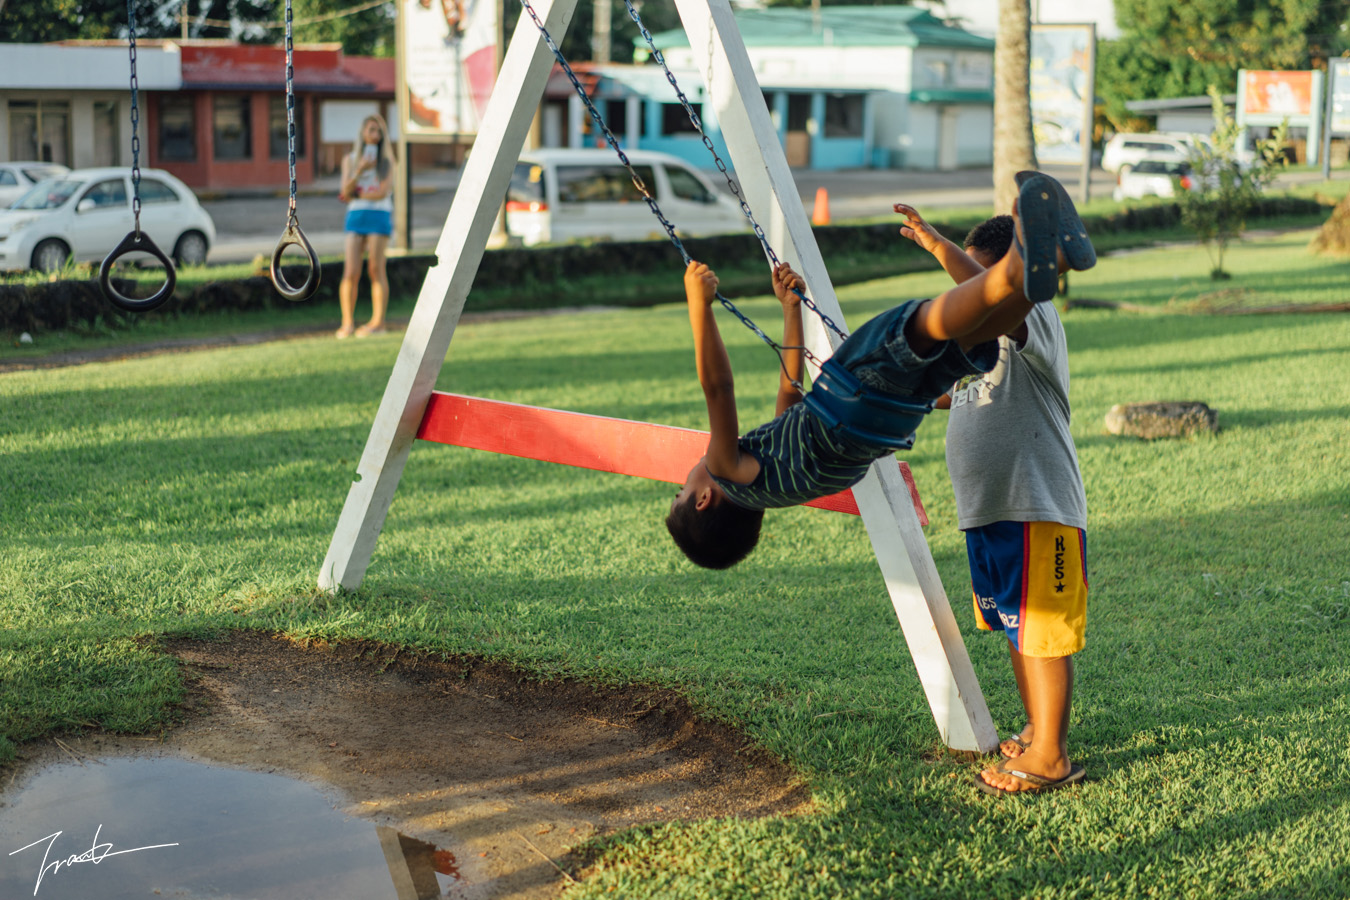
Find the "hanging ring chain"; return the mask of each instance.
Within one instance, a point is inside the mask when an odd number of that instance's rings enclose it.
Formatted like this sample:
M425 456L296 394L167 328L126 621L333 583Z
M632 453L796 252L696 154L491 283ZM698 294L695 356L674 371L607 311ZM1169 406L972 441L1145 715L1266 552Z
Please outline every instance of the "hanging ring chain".
M286 0L285 7L285 78L288 148L289 186L288 226L298 225L297 202L296 149L296 136L293 55L293 12L291 0Z
M139 164L140 147L138 91L135 7L133 0L128 1L128 20L130 71L130 87L131 103L130 114L132 126L131 146L132 150L132 206L134 221L134 231L139 239L140 233L140 225L139 221L141 206L139 191L141 174Z
M630 174L633 182L679 252L687 266L693 259L676 233L674 225L667 220L653 195L625 153L546 27L528 0L521 0L524 10L528 13L543 39L584 104L590 117ZM805 393L803 385L788 372L783 356L783 350L800 350L806 358L819 368L822 363L807 347L785 347L771 338L719 291L715 295L721 304L777 354L783 374L797 390ZM755 223L757 233L775 264L778 259L767 246L762 229ZM718 159L719 168L725 175L726 167L714 151L714 157ZM679 93L679 87L667 68L667 76ZM800 292L796 292L814 310L814 304ZM741 201L743 211L749 216L749 209L742 196ZM692 108L684 98L685 109L692 113ZM694 121L702 135L702 129L695 115ZM709 139L704 134L704 143L711 148ZM638 18L638 27L644 27Z

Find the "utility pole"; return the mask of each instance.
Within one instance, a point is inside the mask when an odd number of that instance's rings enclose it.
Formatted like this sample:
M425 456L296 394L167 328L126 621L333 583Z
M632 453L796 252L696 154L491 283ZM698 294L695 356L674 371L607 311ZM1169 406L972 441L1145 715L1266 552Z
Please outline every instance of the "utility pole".
M592 58L596 64L608 64L611 60L611 0L594 0L593 18Z

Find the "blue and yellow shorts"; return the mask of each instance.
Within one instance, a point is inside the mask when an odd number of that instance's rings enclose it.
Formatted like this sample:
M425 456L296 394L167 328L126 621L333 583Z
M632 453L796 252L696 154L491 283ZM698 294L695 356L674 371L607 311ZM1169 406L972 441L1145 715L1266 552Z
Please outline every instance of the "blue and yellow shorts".
M1074 654L1085 646L1086 601L1088 592L1085 531L1053 522L998 522L965 531L977 627L982 630L1002 631L1019 652L1030 657L1056 657Z

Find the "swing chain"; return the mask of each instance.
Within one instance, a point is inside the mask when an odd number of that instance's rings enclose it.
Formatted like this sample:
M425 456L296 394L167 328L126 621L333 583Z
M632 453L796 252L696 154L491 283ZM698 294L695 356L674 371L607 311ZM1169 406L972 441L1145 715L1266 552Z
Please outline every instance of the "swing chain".
M128 0L128 22L130 69L130 116L132 127L131 143L132 157L131 179L132 183L132 206L134 221L134 232L139 239L140 233L139 219L141 210L141 202L139 192L141 174L139 164L140 148L138 91L135 0Z
M591 118L609 145L616 153L630 174L634 185L644 197L647 204L681 254L687 266L692 258L677 235L674 225L666 219L655 198L620 146L618 141L589 97L585 89L529 1L522 0L522 6L527 11L550 50L579 95Z
M292 0L285 0L284 8L285 44L285 77L289 180L289 195L286 227L274 250L270 267L270 276L276 290L286 299L296 302L309 299L316 292L321 280L321 265L315 251L300 226L297 213L296 139L294 75L293 58L293 13ZM295 245L306 255L309 267L305 281L300 286L292 286L285 278L281 263L285 247Z
M529 14L545 42L585 106L592 120L628 171L635 185L679 252L687 266L693 259L676 233L675 227L666 219L655 198L621 147L558 46L528 0L521 0L523 9ZM784 347L769 336L719 291L714 295L722 305L775 352L779 360L781 369L789 382L801 393L806 393L803 385L788 372L783 355L784 350L798 350L819 369L823 363L805 346ZM797 292L812 309L816 307L801 292ZM742 197L742 209L748 213L748 206ZM762 239L763 232L755 225ZM721 163L720 168L725 172L725 164ZM691 109L686 102L686 110ZM705 144L709 142L705 134Z
M296 139L293 52L293 16L292 3L288 0L285 4L285 53L286 59L285 78L287 121L289 179L289 193L288 226L298 225L297 207Z
M730 173L727 165L718 154L712 141L703 128L701 118L679 85L674 74L667 64L662 53L655 45L653 37L643 22L632 0L625 0L628 11L652 53L652 58L660 65L690 120L712 157L717 168L723 175L731 192L739 203L771 265L777 267L779 259L770 244L763 228L756 220L750 207L739 186ZM848 335L802 291L794 291L808 308L830 329L843 340Z

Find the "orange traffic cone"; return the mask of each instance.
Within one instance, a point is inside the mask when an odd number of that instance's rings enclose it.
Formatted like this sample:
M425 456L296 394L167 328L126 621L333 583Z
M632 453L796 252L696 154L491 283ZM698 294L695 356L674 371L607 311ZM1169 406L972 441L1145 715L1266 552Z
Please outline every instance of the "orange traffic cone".
M820 186L816 193L812 218L812 224L816 226L829 225L831 220L829 209L828 193L826 187Z

